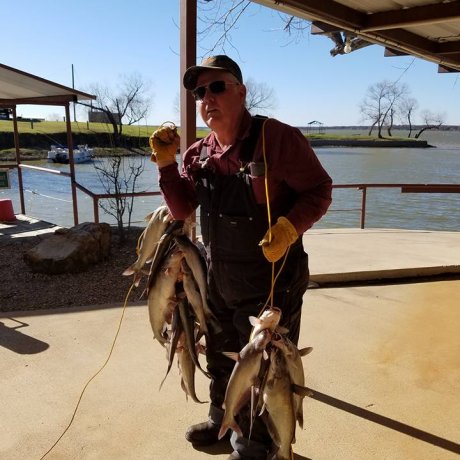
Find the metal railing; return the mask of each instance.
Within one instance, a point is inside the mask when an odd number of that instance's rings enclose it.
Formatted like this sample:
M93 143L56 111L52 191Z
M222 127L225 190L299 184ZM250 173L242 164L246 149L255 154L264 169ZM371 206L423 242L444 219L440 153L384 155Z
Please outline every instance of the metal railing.
M424 183L355 183L353 184L334 184L332 189L354 189L362 192L361 201L361 205L359 208L345 209L329 209L328 212L360 212L360 228L364 230L366 219L367 197L368 189L386 188L400 189L401 193L460 193L460 184ZM93 214L95 223L99 223L99 201L103 199L115 198L117 195L113 194L98 194L93 192L80 184L75 179L74 186L87 195L93 200ZM68 177L72 180L71 173L53 169L29 165L20 162L19 168L24 169L29 169ZM162 194L159 190L154 192L130 192L118 194L118 196L125 197L157 196ZM4 168L17 168L18 164L10 164L1 166ZM76 210L78 221L78 206ZM19 193L23 193L22 189Z
M99 223L99 200L104 199L108 199L118 197L131 197L154 196L162 195L160 191L148 192L130 192L115 194L99 194L93 192L82 185L75 180L74 185L77 189L89 196L93 202L93 215L95 223ZM40 167L21 163L19 166L20 169L28 169L40 172L63 176L72 179L71 173L67 172L44 167ZM74 204L74 211L76 214L76 222L78 222L78 206ZM3 166L12 169L18 166L12 164ZM23 194L23 190L20 190L20 194ZM20 184L21 189L22 184Z
M361 203L361 207L353 209L332 209L327 212L339 212L360 211L360 228L365 229L366 210L367 202L367 190L371 188L391 188L395 189L400 188L402 193L460 193L460 184L420 184L398 183L393 184L383 183L361 183L357 184L334 184L332 189L355 189L362 192Z

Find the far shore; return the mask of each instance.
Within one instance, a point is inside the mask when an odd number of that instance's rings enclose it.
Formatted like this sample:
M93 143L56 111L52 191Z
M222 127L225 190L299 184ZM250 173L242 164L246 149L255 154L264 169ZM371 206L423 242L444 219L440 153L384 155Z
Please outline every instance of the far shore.
M327 138L307 137L312 147L349 147L392 148L427 148L434 147L425 140L405 139L361 139ZM118 155L150 155L150 150L147 146L145 149L138 148L136 149L95 147L94 150L95 157L108 157ZM45 160L47 157L47 150L43 149L25 148L21 150L21 159L27 161L34 161ZM15 150L11 148L10 149L0 150L0 162L7 162L16 161Z

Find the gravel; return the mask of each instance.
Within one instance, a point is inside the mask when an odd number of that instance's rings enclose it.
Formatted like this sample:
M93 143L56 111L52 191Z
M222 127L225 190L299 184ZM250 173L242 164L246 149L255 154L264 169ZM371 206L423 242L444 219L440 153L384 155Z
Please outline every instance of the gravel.
M132 282L132 276L122 276L122 272L136 260L136 243L142 229L136 228L131 231L125 244L120 247L116 233L112 237L111 254L107 260L93 266L86 271L81 273L54 275L48 275L32 272L23 260L23 254L51 234L22 238L1 238L0 243L0 310L4 312L27 310L41 310L67 307L115 304L123 304ZM132 292L128 301L139 301L144 287L141 281L140 286Z

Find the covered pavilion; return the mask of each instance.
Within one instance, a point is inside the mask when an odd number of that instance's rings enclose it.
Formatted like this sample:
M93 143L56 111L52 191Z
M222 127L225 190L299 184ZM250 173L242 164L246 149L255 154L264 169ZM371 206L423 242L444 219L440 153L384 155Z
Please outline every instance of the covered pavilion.
M70 104L82 100L95 100L96 96L79 91L5 65L0 63L0 109L11 109L13 116L14 139L16 156L16 164L2 165L11 168L18 168L18 179L21 209L22 214L26 214L22 176L22 169L28 168L50 173L64 175L70 178L71 183L74 223L78 225L78 212L75 174L73 154L73 147L70 117ZM69 172L59 171L28 165L21 162L16 106L25 104L38 105L49 105L64 106L67 136L67 143L69 151Z

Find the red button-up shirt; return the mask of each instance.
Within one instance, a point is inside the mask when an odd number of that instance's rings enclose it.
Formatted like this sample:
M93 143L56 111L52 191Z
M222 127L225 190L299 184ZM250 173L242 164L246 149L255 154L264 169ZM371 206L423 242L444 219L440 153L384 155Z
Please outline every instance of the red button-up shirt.
M299 129L287 125L275 119L267 119L261 132L253 158L255 174L250 176L252 187L257 204L266 204L267 196L264 173L264 150L268 169L268 193L272 215L280 215L280 210L289 209L284 215L295 227L299 235L303 233L324 215L331 202L332 180L322 166L307 140ZM210 155L207 166L212 168L215 173L225 175L236 174L241 167L240 156L242 140L248 137L251 120L250 114L246 111L242 119L235 143L225 150L221 149L213 132L203 139L191 145L184 154L182 170L180 174L176 163L160 169L160 186L167 204L175 219L183 220L191 214L198 206L192 174L198 163L203 145L207 146Z

